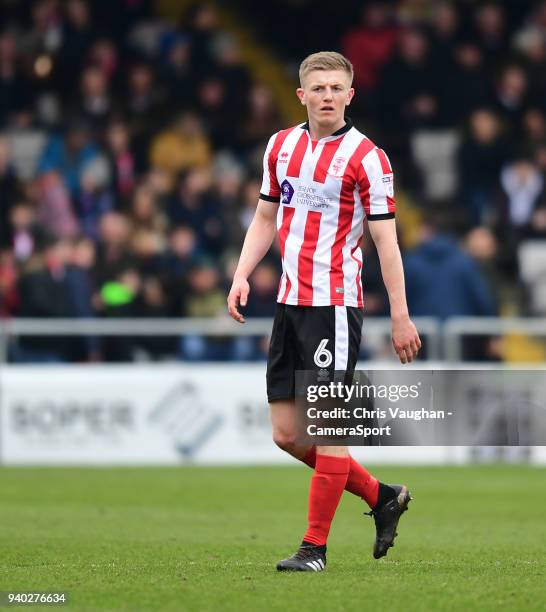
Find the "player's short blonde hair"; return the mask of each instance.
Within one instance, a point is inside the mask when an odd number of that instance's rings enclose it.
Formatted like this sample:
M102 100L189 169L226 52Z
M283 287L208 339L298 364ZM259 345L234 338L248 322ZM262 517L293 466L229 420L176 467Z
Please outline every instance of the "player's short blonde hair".
M354 73L353 66L349 60L338 52L328 51L322 51L310 55L304 59L299 68L299 74L300 84L303 86L304 77L310 72L316 70L343 70L348 74L352 83Z

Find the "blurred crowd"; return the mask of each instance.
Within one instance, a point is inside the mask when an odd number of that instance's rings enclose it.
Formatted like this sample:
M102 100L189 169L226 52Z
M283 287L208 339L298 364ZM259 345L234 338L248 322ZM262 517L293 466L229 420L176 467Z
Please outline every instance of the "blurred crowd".
M434 316L444 321L452 316L545 315L546 307L546 1L493 2L403 0L399 2L369 1L361 12L361 24L350 27L340 35L340 47L355 65L355 87L365 94L356 98L356 110L370 135L377 138L392 157L399 183L420 219L415 243L404 254L408 301L412 315ZM502 358L498 343L491 342L471 353L472 358Z
M128 1L93 3L83 0L39 0L29 3L11 3L11 11L4 10L0 44L0 316L31 317L215 317L226 313L225 296L244 234L252 218L261 184L263 142L283 125L268 86L256 82L243 62L236 41L219 28L215 9L208 4L198 5L186 13L181 24L171 24L156 17L146 2ZM99 358L124 359L135 348L124 343L71 342L44 338L26 338L13 347L13 359ZM271 316L274 311L278 278L277 257L263 262L256 272L249 316ZM180 354L184 357L237 357L240 349L222 342L211 348L194 338L186 338L180 347L156 340L138 344L153 354ZM252 354L252 347L242 350L242 355Z
M147 0L28 0L5 0L0 10L0 317L225 317L225 298L244 235L253 215L260 187L263 150L268 137L285 124L269 83L258 81L244 60L237 39L222 27L214 4L194 3L176 24L161 17ZM512 13L500 2L401 1L360 3L361 22L341 28L337 47L354 62L357 95L350 111L358 127L387 150L395 167L409 302L412 313L447 319L453 315L546 314L545 271L524 261L522 243L546 238L546 2L509 3ZM208 340L195 336L176 339L21 338L11 346L11 360L126 360L141 352L152 359L173 356L189 359L250 359L264 357L263 339ZM280 264L275 248L254 272L247 316L273 316ZM389 313L375 252L366 237L364 276L369 316ZM286 95L294 95L289 78Z

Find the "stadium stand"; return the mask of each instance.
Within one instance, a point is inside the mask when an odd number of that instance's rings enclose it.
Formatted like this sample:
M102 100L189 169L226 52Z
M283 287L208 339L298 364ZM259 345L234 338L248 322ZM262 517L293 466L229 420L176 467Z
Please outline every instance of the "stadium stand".
M358 93L350 113L359 127L389 152L396 174L401 240L411 270L432 244L425 221L433 225L443 248L465 261L483 296L478 307L469 296L451 302L449 312L434 300L420 300L418 314L441 318L454 314L479 315L502 313L527 316L544 313L544 266L535 262L544 258L546 226L546 2L349 2L339 18L316 10L313 29L304 27L309 1L275 3L276 23L285 24L282 46L268 8L241 0L219 8L213 3L179 3L118 0L98 4L83 0L10 0L2 3L0 40L0 316L4 317L218 317L224 314L226 292L237 253L257 201L264 144L271 133L298 118L293 101L296 69L300 58L326 44L345 52L353 62ZM118 343L87 339L60 342L55 338L27 338L10 347L11 361L70 361L133 359L135 346L131 339ZM150 339L137 345L152 358L174 356L186 359L262 359L263 339L211 340L189 335L181 340ZM270 316L278 275L278 259L274 254L256 269L248 316ZM365 245L364 283L370 287L369 316L387 313L373 250ZM316 30L328 26L328 37L321 42Z

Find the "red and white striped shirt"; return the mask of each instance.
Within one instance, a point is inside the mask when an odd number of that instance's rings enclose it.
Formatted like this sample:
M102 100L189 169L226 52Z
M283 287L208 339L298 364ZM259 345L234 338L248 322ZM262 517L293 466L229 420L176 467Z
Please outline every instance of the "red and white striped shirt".
M362 236L364 216L369 220L393 218L395 210L392 167L384 151L356 129L348 119L346 125L334 134L316 141L311 140L307 123L277 132L269 141L264 157L264 171L260 199L280 203L277 218L283 273L279 285L278 302L294 305L311 306L341 305L363 307L361 275L362 253L359 245Z

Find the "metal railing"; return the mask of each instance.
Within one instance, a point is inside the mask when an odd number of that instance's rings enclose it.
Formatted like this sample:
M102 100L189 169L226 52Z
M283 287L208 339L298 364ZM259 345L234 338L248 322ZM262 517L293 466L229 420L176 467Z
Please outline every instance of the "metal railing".
M32 318L0 320L0 363L6 363L8 342L10 338L24 336L74 336L165 337L195 335L214 337L267 336L271 332L272 318L249 318L243 326L226 316L221 318L139 319L36 319ZM463 354L463 340L465 336L501 336L507 334L522 334L533 337L543 337L546 341L546 318L499 318L477 317L453 317L443 324L436 319L427 317L413 319L427 347L426 361L446 360L453 362L461 361ZM384 337L387 345L391 330L391 320L387 318L367 318L364 323L364 338Z
M526 318L508 317L504 318L488 317L454 317L445 322L442 329L443 341L443 353L446 360L455 362L461 360L463 356L463 340L465 336L501 336L509 334L520 334L532 337L540 336L546 341L546 318Z
M7 319L0 322L0 363L6 363L9 338L24 336L74 336L165 337L195 335L210 337L268 336L271 332L272 318L248 318L243 326L226 316L218 318L142 319L133 318L121 319L55 319L31 318ZM432 318L416 318L414 321L422 337L428 343L428 359L435 360L441 358L440 327L438 321ZM369 336L389 336L391 331L391 320L387 318L370 318L365 321L364 328L365 334Z

